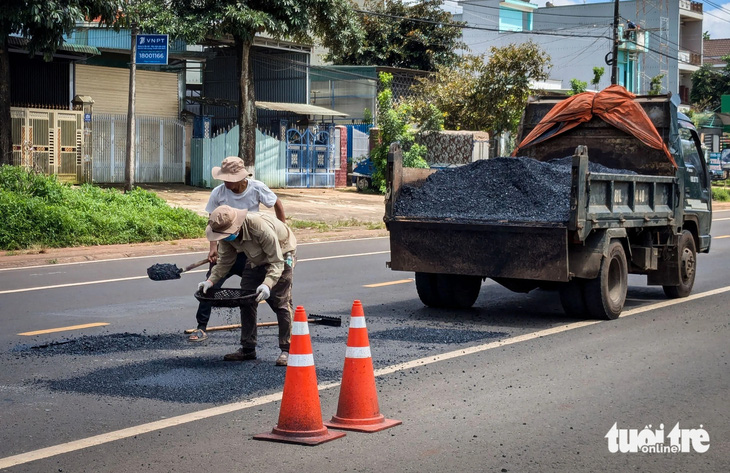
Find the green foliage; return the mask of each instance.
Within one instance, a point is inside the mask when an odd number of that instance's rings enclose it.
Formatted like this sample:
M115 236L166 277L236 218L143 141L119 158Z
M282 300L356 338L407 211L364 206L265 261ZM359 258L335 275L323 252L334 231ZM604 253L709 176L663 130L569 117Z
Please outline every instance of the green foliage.
M363 10L373 14L362 13L360 18L361 26L366 33L361 49L338 48L331 50L326 59L336 64L349 65L373 65L397 67L433 71L439 66L451 66L458 61L457 50L466 46L460 41L462 32L460 26L466 23L452 21L451 15L441 8L444 0L426 0L418 2L409 2L402 0L365 0Z
M391 143L399 142L403 153L403 162L405 167L413 167L428 168L425 158L426 154L426 147L415 143L415 135L409 124L410 107L406 104L394 107L391 86L393 74L385 73L380 73L379 77L381 91L378 95L379 115L378 114L379 143L371 152L370 156L375 168L372 179L372 186L383 194L386 189L385 172L387 165L387 157L389 149Z
M51 59L52 55L63 42L63 36L71 32L78 21L97 18L106 23L113 23L115 19L119 8L123 2L118 0L6 0L0 10L0 44L4 44L10 34L18 33L28 39L28 49L31 54L42 53L47 60Z
M207 39L220 39L230 34L237 42L251 42L256 34L265 33L276 38L284 38L311 45L319 37L325 47L352 49L357 51L362 33L357 16L348 0L275 0L255 1L225 0L169 1L157 0L132 0L126 11L138 21L141 29L169 34L192 43L200 43Z
M373 118L371 110L367 108L365 108L363 114L363 123L370 124L373 122Z
M76 188L59 182L55 176L45 176L19 167L0 165L0 249L5 250L25 249L33 246L54 247L63 247L131 243L202 237L207 220L186 209L170 207L155 194L138 188L125 194L115 189L105 189L86 184Z
M504 131L516 131L520 119L530 93L530 81L547 79L551 59L534 43L530 41L525 43L508 45L500 48L494 47L490 49L488 61L486 55L477 56L469 55L464 57L453 68L439 67L437 72L424 79L419 79L416 89L418 97L410 100L418 125L424 125L425 110L432 106L441 112L444 129L486 131L495 134Z
M719 110L722 95L726 95L730 94L730 54L721 58L726 64L723 69L718 70L707 64L703 65L691 75L692 84L692 88L690 92L690 100L695 107L699 109L708 109L714 111Z
M728 189L716 187L712 187L712 200L720 202L725 202L730 201L730 192Z
M571 90L567 92L567 95L570 96L585 92L588 85L586 81L581 81L575 78L570 80Z
M603 67L593 67L593 72L594 76L591 82L591 83L597 91L598 89L598 83L599 85L601 79L605 72L605 68Z
M649 95L658 95L661 93L662 85L662 81L665 76L666 75L662 73L658 75L651 78L650 85Z

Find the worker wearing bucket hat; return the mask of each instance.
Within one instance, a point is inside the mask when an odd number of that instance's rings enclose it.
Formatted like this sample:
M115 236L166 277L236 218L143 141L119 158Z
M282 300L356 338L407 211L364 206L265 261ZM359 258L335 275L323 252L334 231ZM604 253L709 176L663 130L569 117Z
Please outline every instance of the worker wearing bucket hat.
M220 166L211 168L213 178L224 182L212 190L206 209L209 215L218 207L222 205L227 205L237 209L246 210L250 212L258 212L260 203L269 208L273 207L277 218L282 222L287 223L283 205L276 195L262 182L251 178L251 173L245 168L242 158L232 156L224 159ZM206 331L211 314L212 306L210 302L200 302L196 314L197 330L187 339L192 342L204 341L208 338ZM234 275L240 276L246 263L246 257L244 253L240 253L235 263L227 274L217 282L216 288L221 287L227 279ZM210 263L208 277L218 258L218 249L217 241L211 241L208 257Z
M242 361L256 359L257 331L257 310L259 302L265 300L276 314L279 328L279 346L282 351L276 361L276 365L283 366L287 365L291 333L293 306L291 298L292 270L296 260L296 238L289 227L270 215L239 210L229 206L220 206L211 213L206 231L207 240L219 242L219 259L207 280L199 283L198 287L204 293L228 273L235 263L238 254L243 253L247 256L247 262L241 276L241 287L244 293L256 293L258 297L242 301L241 309L241 348L236 352L224 356L225 361Z

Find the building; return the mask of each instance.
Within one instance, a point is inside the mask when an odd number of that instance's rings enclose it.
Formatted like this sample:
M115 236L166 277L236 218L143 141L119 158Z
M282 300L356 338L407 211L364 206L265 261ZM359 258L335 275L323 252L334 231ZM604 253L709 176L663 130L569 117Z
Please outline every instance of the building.
M549 1L544 8L524 0L471 0L460 4L463 8L462 19L469 24L464 31L464 40L474 54L488 52L490 46L502 46L531 39L537 43L550 55L553 66L550 75L552 80L560 80L567 89L572 78L591 83L594 67L605 67L605 73L598 85L599 90L611 84L611 66L605 62L610 58L613 45L613 22L614 2L554 6ZM702 3L685 0L632 0L619 3L620 17L618 67L618 83L637 94L647 94L651 88L653 78L661 84L661 92L679 93L683 104L688 105L692 73L702 64ZM634 24L636 28L629 28L629 20Z

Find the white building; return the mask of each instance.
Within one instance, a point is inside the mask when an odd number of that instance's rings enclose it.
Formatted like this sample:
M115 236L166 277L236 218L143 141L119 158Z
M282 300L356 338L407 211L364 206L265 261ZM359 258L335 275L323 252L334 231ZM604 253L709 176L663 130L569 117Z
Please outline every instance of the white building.
M614 2L553 6L549 1L544 8L524 0L469 0L460 2L463 10L461 20L469 23L464 30L464 41L475 54L487 52L491 46L500 46L532 40L538 44L551 56L552 67L550 79L562 81L562 88L569 88L571 79L578 79L590 83L593 78L593 67L605 67L605 73L598 86L599 90L611 84L611 66L604 61L612 51L612 39ZM637 94L646 94L650 89L651 80L661 75L662 92L679 93L683 104L689 104L690 75L702 64L702 3L687 0L633 0L619 2L620 21L618 65L618 83ZM629 19L639 27L634 31L627 27Z

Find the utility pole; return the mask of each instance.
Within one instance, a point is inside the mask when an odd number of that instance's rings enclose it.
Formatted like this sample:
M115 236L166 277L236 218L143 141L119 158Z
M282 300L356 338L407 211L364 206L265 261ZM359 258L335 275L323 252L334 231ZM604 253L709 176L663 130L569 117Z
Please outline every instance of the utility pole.
M125 183L124 188L125 192L129 192L134 188L135 178L135 110L136 86L136 60L137 42L138 26L136 22L132 22L131 27L131 54L129 84L128 112L127 117L127 135L126 139L127 151L125 171Z
M613 44L611 66L611 84L614 85L618 84L618 54L619 40L618 36L619 22L619 0L614 0L614 8L613 31Z

